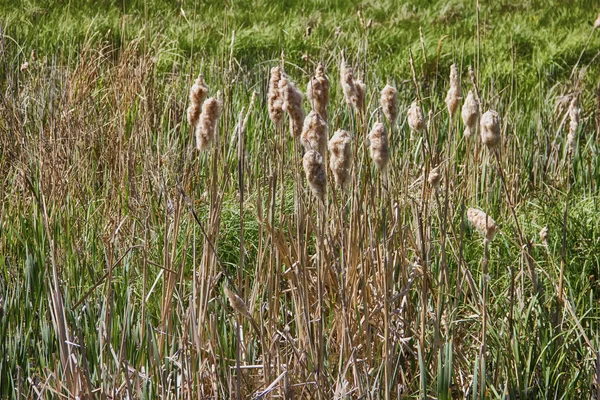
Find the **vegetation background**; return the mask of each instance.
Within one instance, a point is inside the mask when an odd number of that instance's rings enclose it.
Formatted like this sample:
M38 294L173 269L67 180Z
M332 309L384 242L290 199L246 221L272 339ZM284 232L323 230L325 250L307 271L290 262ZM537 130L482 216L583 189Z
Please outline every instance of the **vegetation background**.
M433 1L267 0L245 1L1 1L0 15L0 398L255 398L389 398L401 396L427 398L600 398L600 237L598 133L600 122L600 33L594 28L600 1ZM325 218L307 191L296 150L287 132L275 130L266 113L266 92L270 68L283 62L285 70L303 91L318 62L324 62L331 82L330 132L343 127L356 135L355 181L347 198L331 188ZM479 143L462 140L462 122L449 120L444 104L450 64L459 66L464 96L472 85L467 69L472 65L486 106L497 110L503 118L503 154L497 161ZM189 88L200 71L214 94L220 89L225 97L217 147L208 153L193 152L193 135L185 117ZM389 127L393 159L387 187L371 165L362 139L375 119L379 92L387 81L399 88L400 115L396 125ZM343 101L338 69L342 51L367 84L369 109L363 126ZM481 237L466 222L467 207L483 208L500 224L501 232L490 247L488 274ZM408 129L405 110L422 93L422 108L434 111L430 147ZM575 152L566 152L567 106L575 95L583 112ZM423 177L437 162L445 167L441 193L426 188ZM252 318L243 317L228 305L223 285L228 284L245 301ZM240 143L238 115L249 109L253 91L259 93ZM546 225L550 234L545 246L537 234Z

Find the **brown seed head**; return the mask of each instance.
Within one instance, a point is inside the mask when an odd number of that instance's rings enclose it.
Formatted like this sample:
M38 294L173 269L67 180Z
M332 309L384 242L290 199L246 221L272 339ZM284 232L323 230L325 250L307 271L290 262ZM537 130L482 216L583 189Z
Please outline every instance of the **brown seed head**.
M195 127L198 122L200 116L202 104L207 94L209 89L205 82L202 74L200 74L190 89L189 96L190 104L187 110L187 118L190 126Z
M390 126L393 126L395 122L398 115L398 94L396 88L388 84L387 84L381 92L380 103L383 113L389 122Z
M323 64L320 63L317 67L314 78L312 78L307 87L307 97L311 105L312 109L319 113L324 120L328 119L327 107L329 102L329 98L330 84L325 72Z
M579 127L580 119L580 109L578 106L577 98L578 97L574 96L570 103L568 111L570 121L569 124L569 131L567 139L569 150L572 153L576 147L577 131Z
M497 228L496 222L489 216L481 210L473 208L469 208L467 211L467 216L470 223L484 236L485 240L489 241L493 240L496 234Z
M539 234L541 242L546 246L548 245L548 233L549 233L547 225L540 230Z
M439 165L438 165L430 171L428 178L428 182L434 189L438 189L440 186L442 177Z
M501 143L500 126L500 119L499 115L496 111L492 110L488 110L481 118L480 125L481 133L481 137L482 141L490 150L495 148Z
M344 189L349 181L351 168L352 159L351 136L346 130L337 130L329 141L328 146L330 154L330 168L333 173L336 184Z
M470 137L472 133L476 130L478 119L479 121L479 102L476 97L473 90L470 90L466 98L462 108L462 117L464 125L465 125L464 136L466 138Z
M290 132L295 138L302 134L303 121L305 117L305 113L302 107L303 94L289 79L284 73L279 82L279 88L283 98L283 110L287 112L290 118Z
M321 154L325 154L327 147L328 128L326 122L319 113L313 110L305 117L301 138L301 143L307 151L312 149L317 151Z
M283 108L283 100L280 91L279 87L279 83L281 79L282 73L280 67L277 66L272 68L271 67L268 91L267 98L268 96L268 108L269 116L274 125L278 125L281 120L283 113L282 106Z
M384 124L378 121L373 126L369 134L370 147L369 148L371 157L377 168L382 171L386 169L388 165L390 156L388 136Z
M451 64L450 81L450 87L445 100L450 117L453 118L454 114L455 114L459 104L460 98L460 82L459 82L457 69L455 64Z
M222 102L216 98L212 97L204 101L202 108L202 112L195 130L196 136L197 148L200 152L208 149L215 138L217 122L222 110Z
M407 113L407 118L409 126L413 131L420 132L424 129L425 124L424 117L423 113L420 107L418 106L415 100L411 105Z
M315 197L322 202L324 201L326 186L326 175L322 156L316 150L308 150L303 157L303 166L310 189Z

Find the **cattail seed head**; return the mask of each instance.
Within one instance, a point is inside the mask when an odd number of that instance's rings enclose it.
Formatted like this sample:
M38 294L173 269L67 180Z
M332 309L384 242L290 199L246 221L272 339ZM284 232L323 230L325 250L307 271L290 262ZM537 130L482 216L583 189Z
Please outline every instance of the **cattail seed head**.
M455 64L451 64L450 81L450 87L445 100L446 105L451 118L455 115L457 109L459 104L460 94L460 82L459 82L457 69Z
M438 189L440 187L442 175L441 174L439 165L438 165L430 171L428 178L428 182L434 189Z
M539 234L541 242L546 246L548 245L548 235L549 231L547 225L540 230Z
M369 148L371 157L376 166L380 170L385 170L389 162L390 153L389 150L389 143L386 130L384 124L378 121L373 126L369 134L370 147Z
M360 78L356 79L354 77L353 69L342 59L340 67L341 83L346 103L354 108L358 112L362 113L364 111L365 99L365 91L366 87L364 83Z
M187 116L188 122L190 126L195 127L198 122L201 112L202 103L205 99L209 89L205 82L202 74L200 74L190 89L189 96L190 104L187 110Z
M355 89L356 95L353 99L353 105L357 112L362 113L364 112L365 105L366 91L366 84L359 77L355 82Z
M407 114L407 118L409 126L413 131L420 132L424 129L425 124L424 117L423 113L421 109L417 104L416 101L411 104Z
M383 113L389 122L390 126L393 126L395 122L398 115L398 94L396 88L388 84L387 84L381 92L380 103Z
M303 166L310 189L315 197L322 202L324 201L326 185L326 175L324 166L323 157L315 150L308 150L303 157Z
M491 217L481 210L473 208L469 208L467 211L467 216L469 221L484 237L488 241L492 241L496 235L497 227L496 223Z
M570 121L569 122L569 132L567 138L568 146L570 154L575 150L576 144L577 135L577 131L579 127L580 117L580 109L578 106L577 98L578 97L574 96L570 103L568 111Z
M465 125L464 136L466 138L470 137L471 135L476 129L479 118L479 102L476 97L473 90L470 90L466 98L462 108L462 117L464 125Z
M196 135L197 148L200 152L208 149L215 138L217 122L222 110L222 103L220 99L220 94L218 94L216 98L212 97L204 101L201 114L195 131Z
M284 73L279 82L279 88L283 98L283 104L282 109L287 112L290 118L290 132L295 138L302 134L303 121L305 117L305 113L302 107L303 94L289 79Z
M351 136L346 130L337 130L329 141L328 146L330 154L330 168L333 173L336 184L344 189L349 181L352 159Z
M492 110L488 110L481 118L480 125L481 133L481 137L483 144L487 146L490 150L495 148L499 145L501 141L500 128L500 119L499 115L496 111Z
M317 67L314 77L310 81L307 87L307 97L313 109L314 110L321 115L324 120L328 119L327 107L329 102L329 98L330 84L325 72L323 64L320 63Z
M594 29L596 29L600 27L600 14L599 14L593 25Z
M283 113L283 101L279 87L279 83L282 76L282 72L280 67L277 66L270 69L270 75L267 98L268 96L268 108L269 116L274 125L278 125L281 120Z
M312 149L317 151L321 154L325 154L327 148L328 128L326 122L319 113L314 110L305 117L301 138L301 143L307 151Z
M230 305L234 310L240 314L245 317L251 318L251 315L245 303L241 297L234 293L226 286L224 286L224 291L228 299Z

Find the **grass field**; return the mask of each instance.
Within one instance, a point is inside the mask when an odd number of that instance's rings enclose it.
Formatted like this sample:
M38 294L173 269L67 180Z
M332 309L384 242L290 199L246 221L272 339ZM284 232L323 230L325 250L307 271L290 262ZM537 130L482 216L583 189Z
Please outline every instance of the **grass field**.
M317 398L321 399L464 398L600 398L600 157L600 32L595 27L600 1L378 1L322 0L190 1L3 1L0 11L0 398L244 398ZM301 139L290 134L287 111L279 125L270 121L268 95L270 69L279 65L303 93L321 62L331 83L326 138L341 128L350 132L353 159L347 189L339 188L326 161L326 191L322 201L312 193L305 175ZM208 84L208 95L223 102L214 142L207 151L196 150L195 128L188 123L189 90L200 72ZM481 114L491 108L499 113L501 143L493 149L483 144L478 131L466 138L460 109L470 89L481 101ZM342 55L365 85L365 107L348 104L340 76ZM384 123L389 141L389 165L382 171L371 157L369 135L379 118ZM459 111L451 119L445 103L452 63L456 65L461 86ZM386 83L397 88L398 119L391 122L380 112L380 93ZM481 209L499 225L493 241L485 239L471 220L469 208ZM426 124L422 131L411 129L406 117L413 102L423 109ZM440 172L440 186L430 178L432 169ZM305 99L301 106L307 114L314 105Z

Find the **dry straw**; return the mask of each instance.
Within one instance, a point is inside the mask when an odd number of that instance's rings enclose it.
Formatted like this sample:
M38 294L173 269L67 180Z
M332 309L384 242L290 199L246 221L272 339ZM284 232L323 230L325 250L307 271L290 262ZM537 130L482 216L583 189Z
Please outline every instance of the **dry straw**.
M330 168L333 174L335 182L338 186L344 189L349 181L352 159L351 136L346 130L337 130L329 141L328 146L330 154Z
M369 134L370 148L369 148L371 157L377 168L382 171L386 169L388 165L390 156L388 136L384 124L379 121L377 121L373 126Z
M393 126L395 122L398 115L398 94L396 88L388 84L387 84L381 92L380 103L383 113L391 126Z
M466 138L470 137L476 130L477 125L479 118L479 102L476 97L473 90L470 90L466 98L462 108L462 117L464 125L465 125L464 136Z
M424 129L425 125L425 121L423 113L420 107L418 106L415 100L411 105L408 111L407 115L407 119L409 126L412 130L416 132L420 132Z
M467 211L467 216L470 223L483 235L486 240L491 242L494 238L496 234L497 228L496 222L487 214L481 210L473 208L469 208Z
M189 96L190 104L187 110L187 118L190 126L195 127L198 122L201 112L202 104L207 94L209 89L205 82L202 74L200 74L190 89Z
M287 112L290 118L290 132L295 138L302 134L303 121L305 117L305 113L302 107L303 94L289 79L285 74L283 74L278 84L283 100L283 104L282 109Z
M328 120L328 114L327 109L329 101L330 84L325 72L323 64L319 63L315 72L315 76L310 81L307 87L307 97L311 105L312 109L319 113L324 120Z
M212 143L215 139L217 122L222 110L222 102L218 99L220 96L220 91L216 98L212 97L204 102L202 106L202 112L200 116L198 124L196 126L196 134L197 148L199 151L203 151L209 148Z
M306 150L316 150L321 154L325 154L327 147L328 129L326 121L321 116L319 113L313 110L305 117L301 138L301 142L305 149Z
M498 113L493 110L488 110L481 118L480 124L481 132L481 137L482 141L490 150L495 149L499 145L501 141L500 128L500 118Z
M326 175L324 166L323 157L315 150L308 150L303 157L303 165L309 186L314 196L322 202L324 201L326 186Z
M268 96L268 107L269 117L274 125L278 125L283 115L283 99L280 92L279 85L282 76L282 72L280 67L277 66L272 68L271 67L268 91L267 98Z
M451 118L454 116L458 107L460 99L460 82L459 82L457 69L455 64L451 64L450 81L450 87L447 93L445 101L449 113Z
M568 111L569 119L570 119L569 126L569 132L567 138L568 146L570 154L574 151L576 145L577 131L579 127L580 119L580 109L578 106L577 98L578 97L574 96L570 103Z

